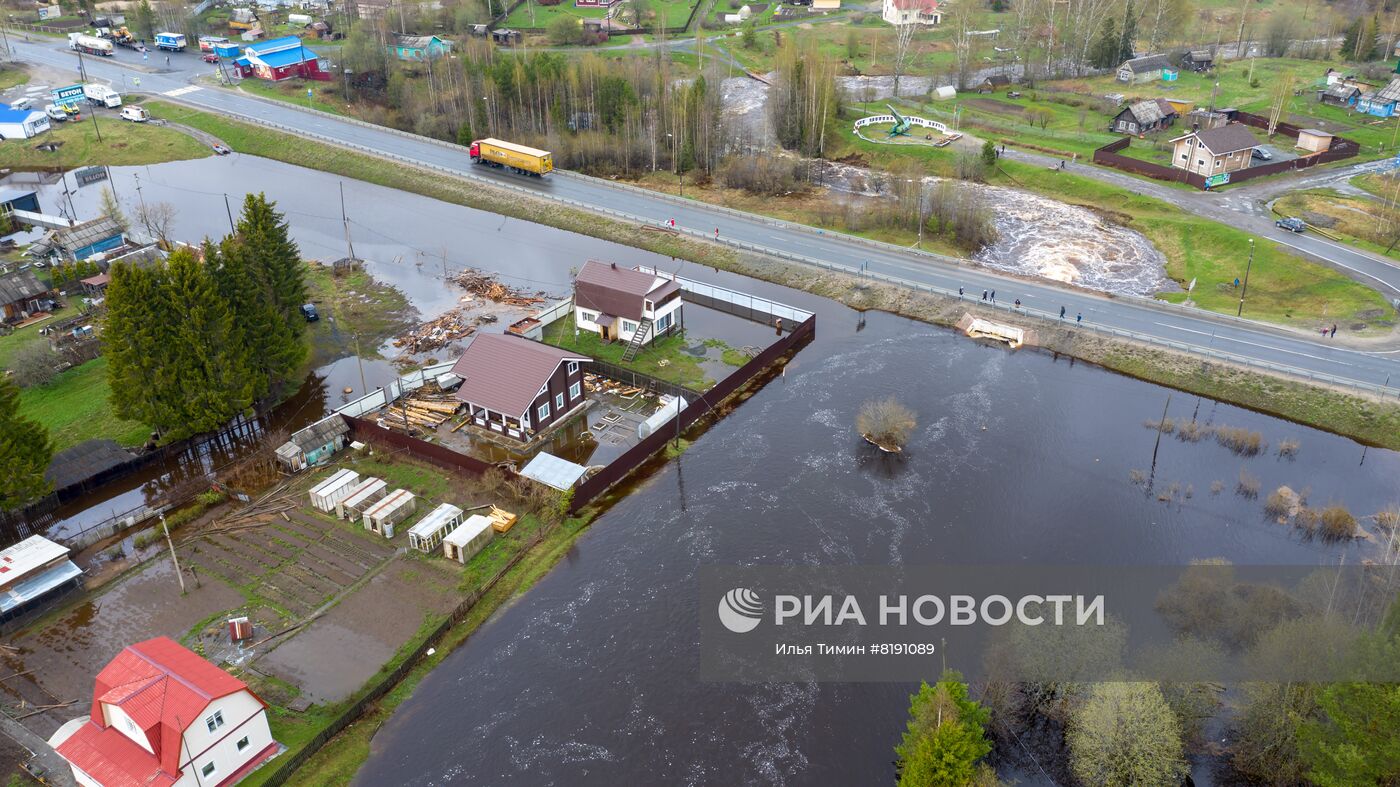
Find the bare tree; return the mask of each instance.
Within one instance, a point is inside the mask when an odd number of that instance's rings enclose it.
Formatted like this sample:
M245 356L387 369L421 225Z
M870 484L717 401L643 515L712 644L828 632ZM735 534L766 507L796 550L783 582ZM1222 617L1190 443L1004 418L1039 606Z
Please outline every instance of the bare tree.
M901 452L916 424L915 414L908 408L900 403L893 397L880 400L869 400L863 404L856 417L856 428L865 439L885 451L897 453Z
M137 207L135 215L137 221L147 232L164 246L170 246L169 239L177 212L175 206L167 202L150 203L143 202Z
M899 95L900 80L908 64L910 57L910 51L913 37L919 25L917 22L906 21L896 26L895 56L892 64L894 81L893 86L893 97L897 99Z

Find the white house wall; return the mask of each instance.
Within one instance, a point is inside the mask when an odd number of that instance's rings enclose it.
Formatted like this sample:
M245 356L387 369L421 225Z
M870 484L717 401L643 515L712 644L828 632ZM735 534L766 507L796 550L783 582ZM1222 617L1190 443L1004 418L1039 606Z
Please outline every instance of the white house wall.
M102 704L103 715L107 725L116 729L148 752L154 754L154 751L146 734L121 707L107 703Z
M247 690L213 701L186 729L183 749L181 755L182 775L178 785L218 784L236 771L273 743L265 709ZM224 724L211 734L205 720L217 711L222 712ZM215 763L215 771L207 778L201 776L202 769L211 762ZM236 746L243 737L248 737L248 745L240 752Z

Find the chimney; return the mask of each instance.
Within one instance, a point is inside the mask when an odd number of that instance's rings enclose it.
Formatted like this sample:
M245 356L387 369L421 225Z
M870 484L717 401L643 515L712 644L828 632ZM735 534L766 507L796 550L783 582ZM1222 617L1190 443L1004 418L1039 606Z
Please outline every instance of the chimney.
M617 266L615 262L611 262L613 263L610 263L610 267L615 270L617 269Z

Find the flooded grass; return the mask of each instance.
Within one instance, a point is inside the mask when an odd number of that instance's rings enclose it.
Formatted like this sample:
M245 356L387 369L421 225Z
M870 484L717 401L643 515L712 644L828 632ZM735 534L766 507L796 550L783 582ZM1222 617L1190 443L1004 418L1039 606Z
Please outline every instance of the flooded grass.
M1238 477L1236 488L1236 494L1250 499L1255 498L1259 495L1261 487L1261 482L1259 478L1251 474L1246 469L1241 468Z
M1214 434L1216 441L1236 454L1242 456L1255 456L1267 447L1267 442L1263 438L1261 434L1247 429L1234 427L1215 427Z

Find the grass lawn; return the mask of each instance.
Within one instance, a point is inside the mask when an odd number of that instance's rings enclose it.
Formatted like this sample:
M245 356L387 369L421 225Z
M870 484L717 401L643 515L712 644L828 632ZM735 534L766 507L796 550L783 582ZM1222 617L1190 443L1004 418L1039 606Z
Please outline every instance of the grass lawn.
M397 335L411 323L415 311L401 291L394 287L377 281L363 270L357 270L340 277L334 276L330 267L325 265L309 266L307 273L308 297L317 306L321 319L309 326L314 349L308 362L313 368L340 356L347 350L353 348L354 337L358 336L361 357L377 357L377 348L385 341Z
M593 358L699 391L704 391L716 383L707 376L698 359L684 350L690 344L683 334L672 334L654 341L639 351L631 362L623 362L622 356L628 346L626 342L619 341L604 343L596 333L580 331L575 338L573 319L560 319L545 328L543 339L546 343L581 353Z
M150 434L150 428L136 422L121 420L113 415L108 401L107 359L100 357L61 373L47 385L24 389L20 398L20 415L40 422L49 430L56 450L62 450L89 439L109 437L125 447L143 444Z
M1387 207L1378 200L1339 192L1333 189L1314 189L1289 193L1275 201L1275 210L1283 215L1297 216L1329 233L1337 234L1357 245L1383 255L1400 256L1400 243L1388 252L1400 228L1400 211Z
M72 167L92 165L141 165L206 157L212 152L199 141L180 131L147 123L133 123L116 119L111 115L104 115L95 128L90 112L85 109L82 121L56 123L50 132L28 140L17 140L0 145L0 167ZM53 153L36 150L34 146L49 141L62 143L61 147ZM102 138L100 143L97 138L99 128Z
M28 82L30 78L28 71L22 66L15 64L10 64L0 68L0 90L5 90Z
M17 330L7 335L0 336L0 369L6 368L10 363L11 359L22 349L28 346L48 341L47 337L42 336L39 331L45 326L52 325L76 314L79 310L71 303L58 310L47 320Z
M543 30L556 18L562 16L579 19L588 18L604 18L607 14L607 9L600 7L578 7L566 0L558 5L548 6L531 1L521 4L508 17L503 27L526 30ZM704 0L653 0L649 5L653 13L660 16L665 28L680 28L685 26L695 3ZM655 29L656 18L652 17L642 26L648 29Z
M291 103L329 113L344 116L348 115L343 85L333 80L329 82L320 82L297 79L274 83L259 79L246 79L239 83L239 90L263 97ZM313 97L308 100L308 90L312 91Z

